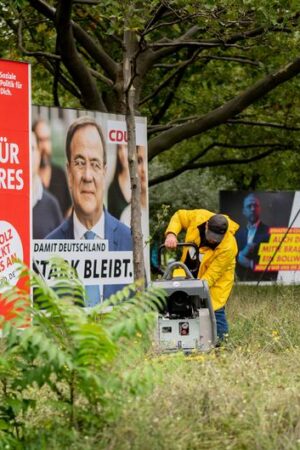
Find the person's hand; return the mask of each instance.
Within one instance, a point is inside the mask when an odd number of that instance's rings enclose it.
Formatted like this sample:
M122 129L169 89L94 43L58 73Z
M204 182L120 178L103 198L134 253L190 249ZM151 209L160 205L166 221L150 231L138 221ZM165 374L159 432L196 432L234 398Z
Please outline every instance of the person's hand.
M243 255L242 250L238 255L238 263L245 268L249 269L253 269L253 260L252 260L247 257Z
M253 243L249 244L248 244L238 253L238 257L237 259L239 264L245 268L253 270L254 266L254 262L255 256L257 252L257 244Z
M174 233L168 233L165 240L164 244L166 248L170 249L174 249L176 248L178 243L177 238Z
M253 243L249 244L248 244L238 253L244 257L249 257L253 255L257 250L257 244Z

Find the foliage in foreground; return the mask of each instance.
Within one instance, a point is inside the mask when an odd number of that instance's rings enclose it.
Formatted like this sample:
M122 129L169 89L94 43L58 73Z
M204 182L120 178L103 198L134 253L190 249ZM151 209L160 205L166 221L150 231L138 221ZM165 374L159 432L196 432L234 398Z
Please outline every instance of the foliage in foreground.
M43 371L50 365L50 356L43 356L41 345L35 360L29 361L28 348L35 348L33 339L25 353L19 347L25 333L13 347L6 344L9 351L1 355L1 380L10 379L11 385L2 385L1 400L8 400L4 405L9 405L9 398L15 415L9 423L9 429L1 431L7 442L14 441L8 448L62 450L296 450L300 448L300 288L275 286L248 287L236 286L227 310L231 326L229 341L220 348L206 354L181 355L160 355L152 349L146 337L153 304L142 314L136 297L128 304L128 310L122 306L111 315L99 316L84 313L70 304L63 307L54 303L61 313L43 316L44 323L33 324L37 331L44 333L45 339L53 335L47 320L59 332L63 342L57 346L65 358L69 356L75 371L74 398L71 400L70 370L67 363L57 373L53 369L52 374L40 387L36 381L30 384L26 381L33 365ZM82 335L82 324L102 327L109 342L102 353L103 363L96 359L94 367L92 361L96 356L91 343L91 361L88 357L87 367L75 362L78 357L79 341L74 334ZM91 385L90 378L84 378L89 371L100 381ZM22 408L14 406L13 399L21 400ZM154 296L154 293L140 294L140 299ZM68 317L69 322L58 322L59 316ZM25 407L28 400L35 403ZM88 341L93 343L94 335ZM5 373L6 366L11 372ZM24 387L19 384L24 380Z
M83 288L77 281L56 283L55 289L49 288L38 276L32 274L32 285L34 289L36 302L32 307L28 307L28 299L25 294L14 288L6 293L6 302L13 302L16 310L16 317L12 320L3 322L3 337L0 349L0 448L12 449L35 448L48 448L47 439L54 433L56 428L64 430L69 437L74 434L95 429L100 430L109 423L116 420L120 410L121 394L136 395L148 390L152 383L151 365L145 363L139 372L136 363L140 355L135 348L143 336L143 341L139 351L149 344L148 334L153 328L155 312L163 300L163 291L150 288L142 293L135 285L129 286L89 312L74 304L74 298L80 297ZM32 318L31 326L24 326L24 314Z

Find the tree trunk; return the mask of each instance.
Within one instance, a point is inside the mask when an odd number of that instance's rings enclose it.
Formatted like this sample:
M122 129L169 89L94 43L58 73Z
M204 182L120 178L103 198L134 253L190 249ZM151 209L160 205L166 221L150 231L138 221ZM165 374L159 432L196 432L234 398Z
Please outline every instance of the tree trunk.
M141 192L140 181L137 172L137 158L136 143L135 120L135 90L132 81L132 63L136 47L136 37L132 31L124 31L125 56L124 61L124 92L126 107L126 119L128 138L128 158L131 186L131 225L133 244L134 280L140 282L143 289L145 282L144 274L143 239L141 228L141 205L140 200Z

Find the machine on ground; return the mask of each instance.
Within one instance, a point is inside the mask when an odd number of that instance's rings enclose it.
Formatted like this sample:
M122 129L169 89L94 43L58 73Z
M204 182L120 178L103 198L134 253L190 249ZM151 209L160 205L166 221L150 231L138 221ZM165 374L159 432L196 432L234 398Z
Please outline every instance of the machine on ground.
M164 289L167 295L165 306L158 314L157 335L158 349L163 352L169 352L181 350L185 352L200 351L208 351L216 345L217 339L215 315L213 309L207 283L205 280L194 278L193 274L185 264L179 261L174 261L169 263L163 273L162 278L155 281L154 285ZM196 250L196 254L198 259L198 247L193 243L178 243L179 247L187 246ZM161 245L158 254L159 265L161 268L161 253L165 246Z

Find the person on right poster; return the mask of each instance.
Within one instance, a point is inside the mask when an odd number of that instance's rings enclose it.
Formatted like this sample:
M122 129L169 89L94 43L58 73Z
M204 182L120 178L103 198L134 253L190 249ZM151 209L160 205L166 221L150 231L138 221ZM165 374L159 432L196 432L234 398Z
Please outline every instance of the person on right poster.
M261 208L260 201L254 193L250 193L243 199L243 215L247 218L247 223L245 227L240 227L236 234L236 238L239 250L237 258L236 273L240 281L257 281L262 279L265 281L276 280L277 276L277 272L265 272L263 275L262 272L255 272L255 266L259 260L258 252L260 243L269 241L269 226L262 222L260 218L261 212Z

